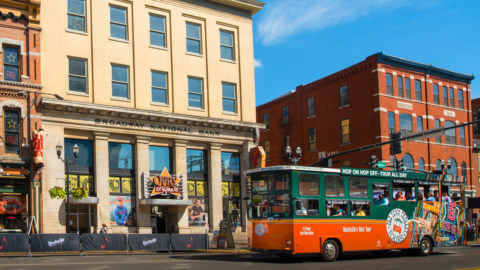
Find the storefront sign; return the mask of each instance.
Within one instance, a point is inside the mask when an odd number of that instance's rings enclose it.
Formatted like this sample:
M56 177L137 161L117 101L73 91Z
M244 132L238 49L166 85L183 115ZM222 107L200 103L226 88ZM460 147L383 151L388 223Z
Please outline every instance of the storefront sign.
M177 197L181 197L181 184L182 182L180 178L174 177L171 176L166 168L164 168L161 174L149 178L153 181L154 185L153 189L149 197L162 196L166 196L173 195Z
M3 196L2 198L1 196L0 207L0 214L11 214L9 215L21 214L25 209L25 197L13 196Z
M259 146L251 149L249 154L250 164L250 169L260 168L264 168L265 167L266 159L266 154L263 148L264 147Z
M33 147L33 160L35 165L38 166L43 166L43 136L44 134L42 129L40 130L34 130Z
M192 126L180 126L165 124L158 124L154 123L148 124L137 122L122 121L109 119L96 118L94 121L96 125L108 126L113 127L129 128L142 129L148 129L154 131L162 131L175 133L186 134L198 135L211 136L220 136L220 132L206 129L193 128Z

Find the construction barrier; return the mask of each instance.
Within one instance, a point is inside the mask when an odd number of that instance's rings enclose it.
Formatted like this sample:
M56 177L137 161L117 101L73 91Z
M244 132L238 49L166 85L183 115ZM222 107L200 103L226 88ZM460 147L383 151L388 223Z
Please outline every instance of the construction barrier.
M29 248L29 238L27 234L21 233L7 233L5 234L0 234L0 253L5 252L28 252Z
M170 234L171 248L172 251L178 251L199 250L204 250L208 249L208 245L209 241L207 234Z
M127 234L82 234L81 238L82 248L83 251L125 251L128 249L127 244Z
M31 252L55 252L76 251L80 252L80 234L70 233L68 234L32 234L30 237L30 248Z
M146 251L144 250L153 251L170 251L170 236L167 234L128 234L128 245L130 251Z

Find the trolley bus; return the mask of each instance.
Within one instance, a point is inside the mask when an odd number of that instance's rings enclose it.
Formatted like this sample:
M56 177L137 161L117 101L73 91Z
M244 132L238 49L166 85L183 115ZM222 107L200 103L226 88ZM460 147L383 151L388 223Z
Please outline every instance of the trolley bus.
M402 249L414 249L421 255L429 255L435 246L451 246L463 244L464 218L464 209L461 202L452 202L434 201L432 197L443 192L461 192L463 184L459 178L432 177L432 174L348 168L339 169L293 166L273 166L275 167L260 168L247 171L248 200L249 210L248 243L251 250L263 252L272 252L282 256L305 253L318 253L327 261L335 261L342 252Z

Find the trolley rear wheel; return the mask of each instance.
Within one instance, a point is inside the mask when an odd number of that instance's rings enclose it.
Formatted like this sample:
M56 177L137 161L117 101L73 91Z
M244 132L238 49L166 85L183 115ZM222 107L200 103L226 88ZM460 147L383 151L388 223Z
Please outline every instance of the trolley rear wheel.
M334 240L329 240L331 239L327 240L326 240L323 245L323 250L322 257L325 261L330 262L336 261L340 254L340 249L338 243Z
M420 244L417 251L420 256L427 256L431 254L433 249L433 244L431 239L427 237L424 237L420 242Z

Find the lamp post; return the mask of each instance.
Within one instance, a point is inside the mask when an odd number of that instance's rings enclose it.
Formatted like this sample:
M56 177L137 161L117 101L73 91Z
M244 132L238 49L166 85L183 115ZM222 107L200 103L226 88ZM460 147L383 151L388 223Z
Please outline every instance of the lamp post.
M301 158L301 148L299 147L296 148L296 153L297 157L292 156L292 154L290 146L286 146L285 152L290 161L296 165Z
M70 199L69 170L69 166L70 164L74 164L77 158L78 158L79 148L77 144L76 143L73 147L73 153L74 157L73 158L65 156L63 159L61 156L63 148L60 144L56 146L56 150L58 158L59 159L65 164L66 178L66 195L67 199L66 206L66 233L69 233L70 229L70 206L69 201L70 203Z

